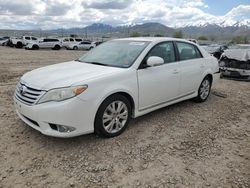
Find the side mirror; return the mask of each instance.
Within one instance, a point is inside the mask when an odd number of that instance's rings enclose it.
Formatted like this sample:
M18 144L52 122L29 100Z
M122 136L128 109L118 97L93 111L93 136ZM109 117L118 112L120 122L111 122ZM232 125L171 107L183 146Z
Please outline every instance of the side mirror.
M151 67L156 66L158 66L164 64L164 62L163 58L156 56L152 56L148 58L147 61L147 66Z

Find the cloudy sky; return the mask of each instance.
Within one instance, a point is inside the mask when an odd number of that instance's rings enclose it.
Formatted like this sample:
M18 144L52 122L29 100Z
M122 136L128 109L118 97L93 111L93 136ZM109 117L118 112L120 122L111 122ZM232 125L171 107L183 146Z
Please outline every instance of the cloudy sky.
M82 27L94 23L102 23L114 25L118 25L133 24L149 22L159 22L165 25L173 27L178 27L190 24L219 23L231 24L238 20L250 24L250 0L0 0L0 29L52 29L59 28Z

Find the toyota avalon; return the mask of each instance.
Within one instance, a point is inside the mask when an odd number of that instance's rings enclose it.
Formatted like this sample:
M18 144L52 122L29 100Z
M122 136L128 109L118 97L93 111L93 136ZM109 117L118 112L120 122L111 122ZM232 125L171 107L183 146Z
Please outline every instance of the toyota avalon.
M71 137L94 132L105 137L113 137L122 133L126 128L131 118L135 118L160 108L188 99L194 99L199 102L204 102L209 96L212 84L215 84L219 76L219 69L217 60L196 44L185 40L172 38L152 38L129 38L112 40L104 43L90 51L78 59L73 61L52 65L37 69L27 73L22 76L16 88L14 99L16 111L19 117L28 125L46 135L58 137Z

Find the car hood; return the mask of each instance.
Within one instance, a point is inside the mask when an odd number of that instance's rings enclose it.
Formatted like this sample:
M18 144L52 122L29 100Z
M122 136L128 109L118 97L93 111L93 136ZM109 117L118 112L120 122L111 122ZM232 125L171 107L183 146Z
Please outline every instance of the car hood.
M126 70L122 68L104 66L85 63L80 62L76 61L71 61L69 62L61 63L40 68L34 70L24 74L20 81L28 86L36 89L47 90L55 88L66 87L76 84L88 84L87 81L93 79Z

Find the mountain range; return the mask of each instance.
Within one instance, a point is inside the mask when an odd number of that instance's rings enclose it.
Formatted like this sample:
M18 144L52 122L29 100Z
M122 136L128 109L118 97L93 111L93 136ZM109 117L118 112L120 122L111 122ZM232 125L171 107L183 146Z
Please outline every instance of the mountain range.
M129 36L133 33L138 33L143 36L149 36L147 35L154 36L152 35L172 36L177 31L182 31L186 37L196 37L201 36L216 37L224 39L235 36L246 36L250 37L250 22L248 21L246 22L238 22L231 25L225 24L225 22L221 23L213 24L208 23L192 26L194 25L188 25L184 27L179 28L175 28L169 27L160 23L152 22L141 24L130 25L120 26L113 26L105 24L99 23L95 23L86 27L82 28L78 28L60 29L53 30L50 32L54 32L58 33L62 32L74 34L93 36L100 36L111 35L114 37L123 37Z
M232 22L224 21L220 23L202 23L195 25L187 25L183 27L177 28L169 27L160 23L154 22L150 22L142 24L127 25L121 26L114 26L106 24L100 23L95 23L91 25L84 27L80 27L65 29L43 30L31 30L27 31L19 30L0 30L0 36L11 35L11 36L32 35L43 37L50 36L68 36L74 34L85 37L105 37L109 38L126 37L136 34L142 36L163 36L172 37L174 33L181 30L186 38L196 38L200 36L205 36L208 38L216 40L226 40L231 39L236 36L246 36L250 39L250 20L245 20L240 22Z

